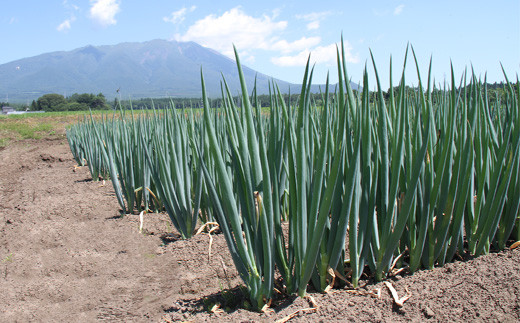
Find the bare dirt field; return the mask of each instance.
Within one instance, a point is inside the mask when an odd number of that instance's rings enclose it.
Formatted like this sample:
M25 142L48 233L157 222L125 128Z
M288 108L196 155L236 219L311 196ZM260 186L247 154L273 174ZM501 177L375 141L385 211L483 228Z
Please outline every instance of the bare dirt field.
M188 241L180 240L165 214L147 214L144 218L144 231L139 233L139 215L122 216L110 183L91 181L87 167L77 168L64 138L56 139L26 140L14 142L0 151L0 322L82 322L105 321L133 322L206 321L262 321L273 322L299 311L290 321L387 321L477 321L518 322L520 318L520 248L504 251L473 259L461 260L433 270L395 277L390 280L401 298L408 289L412 296L400 307L396 306L385 283L370 283L360 291L381 290L380 298L355 294L347 290L335 290L328 294L310 293L319 307L315 310L303 310L313 306L308 300L297 298L282 298L276 301L268 313L251 312L244 308L239 288L240 283L222 236L214 234L210 258L208 252L210 237L204 233ZM216 303L229 312L209 313Z

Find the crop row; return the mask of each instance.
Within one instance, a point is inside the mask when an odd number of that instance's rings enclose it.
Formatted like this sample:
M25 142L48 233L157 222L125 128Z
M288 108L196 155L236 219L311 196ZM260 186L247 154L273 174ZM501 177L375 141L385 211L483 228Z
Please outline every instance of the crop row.
M73 154L80 165L86 160L94 179L110 177L120 205L125 212L165 210L184 239L191 237L199 222L218 221L236 267L247 288L251 305L259 310L273 297L276 270L280 274L287 293L304 296L309 283L322 292L332 283L334 275L346 276L356 288L363 271L381 281L393 267L408 267L410 272L449 262L458 254L482 255L494 249L502 249L510 239L519 240L520 178L520 86L506 82L506 100L488 101L486 85L474 76L463 75L458 86L452 68L450 85L440 90L432 86L430 65L427 83L422 82L413 50L419 83L415 90L405 86L406 57L399 85L394 88L391 77L388 97L383 94L373 58L377 87L375 94L369 92L368 73L365 69L361 91L352 91L345 64L344 51L339 48L337 69L339 82L333 92L326 85L322 106L317 106L309 99L313 70L307 64L299 100L294 106L287 105L275 84L271 84L270 113L262 113L255 91L248 95L238 55L236 59L242 92L238 100L232 96L224 79L222 83L222 107L210 110L202 72L201 77L204 112L170 109L134 115L130 110L100 120L86 119L70 128L66 133Z

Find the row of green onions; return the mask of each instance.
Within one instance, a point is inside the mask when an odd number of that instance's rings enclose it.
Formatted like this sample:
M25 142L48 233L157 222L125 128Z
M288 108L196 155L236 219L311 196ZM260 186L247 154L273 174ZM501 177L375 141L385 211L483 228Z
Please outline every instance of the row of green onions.
M332 90L327 81L321 106L316 106L310 97L313 69L307 63L299 100L295 106L288 105L276 85L270 84L270 113L262 113L255 90L249 95L238 55L235 51L242 96L234 99L224 79L222 83L222 107L210 110L202 71L201 76L204 112L170 109L136 114L125 111L97 120L87 118L66 131L71 150L79 165L87 162L93 178L111 178L121 209L128 213L135 211L166 211L183 238L192 237L197 226L209 221L218 222L236 267L246 286L252 306L259 310L272 300L276 277L281 276L287 294L305 295L309 284L319 291L326 290L336 274L348 277L355 288L364 272L382 281L394 266L407 267L412 272L451 261L458 254L482 255L493 249L503 249L510 240L520 240L520 117L519 112L520 86L506 82L506 100L488 101L486 83L465 73L458 82L451 69L451 84L440 89L432 85L430 62L427 81L423 83L413 48L412 53L419 82L415 92L406 88L405 75L408 49L398 87L394 87L390 63L390 94L385 100L373 55L372 60L377 86L375 96L370 92L366 67L360 92L351 89L342 43L337 55L338 85Z

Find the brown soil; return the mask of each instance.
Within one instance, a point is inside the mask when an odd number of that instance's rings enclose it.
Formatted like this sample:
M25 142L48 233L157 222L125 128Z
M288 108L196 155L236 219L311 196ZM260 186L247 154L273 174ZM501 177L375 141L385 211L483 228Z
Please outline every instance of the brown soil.
M71 322L103 321L148 322L185 320L196 321L275 321L311 306L308 301L298 298L283 298L274 304L272 312L259 314L234 305L243 304L237 275L221 235L213 236L212 253L208 258L209 237L203 234L187 241L179 240L165 214L146 214L144 220L144 231L139 233L139 215L122 216L110 183L93 182L86 167L76 169L65 139L22 141L11 144L0 153L0 322L54 321ZM520 321L520 248L464 261L460 261L429 271L421 271L413 275L397 276L390 280L401 297L408 288L412 297L401 307L396 306L388 290L383 283L367 285L364 290L381 289L381 298L353 294L345 290L335 290L329 294L310 293L319 306L317 311L301 311L290 321ZM215 303L220 303L229 313L208 313Z

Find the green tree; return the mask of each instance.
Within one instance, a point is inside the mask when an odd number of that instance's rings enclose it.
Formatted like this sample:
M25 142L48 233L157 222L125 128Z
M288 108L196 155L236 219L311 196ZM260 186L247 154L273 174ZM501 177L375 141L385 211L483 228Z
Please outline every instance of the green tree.
M90 109L94 110L109 109L108 105L106 104L106 100L105 96L101 93L97 95L86 93L81 94L75 93L68 98L69 104L76 103L81 104L84 108L86 105L86 110ZM70 109L76 109L80 106L77 105Z
M100 92L97 96L93 96L90 106L93 110L107 109L109 108L107 104L106 105L106 100L105 96L101 93Z
M65 108L67 104L67 100L65 99L63 95L53 93L51 94L46 94L37 99L37 110L50 111L61 111L63 110L60 110Z
M75 102L70 102L72 103L68 103L68 107L67 107L69 111L84 111L89 109L89 107L87 104L83 103Z
M30 106L30 110L33 111L34 111L38 110L38 106L36 101L34 100L33 100Z

